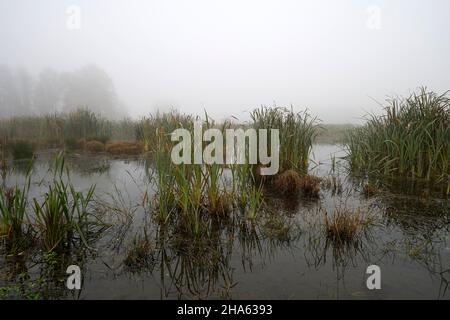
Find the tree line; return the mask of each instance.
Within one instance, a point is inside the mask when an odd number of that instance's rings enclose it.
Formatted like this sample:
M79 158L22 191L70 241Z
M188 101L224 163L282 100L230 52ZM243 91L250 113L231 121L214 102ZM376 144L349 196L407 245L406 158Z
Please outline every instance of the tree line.
M0 65L0 118L15 116L35 114L45 114L59 112L70 112L80 107L87 107L92 111L110 117L117 117L126 115L124 106L118 98L112 80L104 70L94 65L86 65L72 72L59 72L49 68L42 70L36 77L23 68L12 68Z

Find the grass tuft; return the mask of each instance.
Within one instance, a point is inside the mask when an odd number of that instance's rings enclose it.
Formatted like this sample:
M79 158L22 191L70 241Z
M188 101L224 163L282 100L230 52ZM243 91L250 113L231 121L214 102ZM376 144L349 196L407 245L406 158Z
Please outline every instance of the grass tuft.
M450 99L447 92L440 95L422 88L417 93L413 93L407 99L395 98L388 100L388 104L385 108L385 114L380 116L369 115L369 119L365 125L352 130L349 134L346 144L350 166L353 171L398 177L421 178L429 180L434 179L445 182L450 172Z

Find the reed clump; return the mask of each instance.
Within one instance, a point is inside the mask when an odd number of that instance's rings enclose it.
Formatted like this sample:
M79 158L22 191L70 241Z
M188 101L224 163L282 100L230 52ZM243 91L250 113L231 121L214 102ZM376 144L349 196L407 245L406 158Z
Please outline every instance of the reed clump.
M139 142L127 141L114 141L106 144L105 149L107 153L114 155L138 155L143 153L144 149L144 148L143 144Z
M251 112L252 126L256 129L278 129L280 138L279 161L280 161L279 172L283 172L290 169L293 169L299 172L306 173L308 168L309 161L309 157L313 143L318 133L319 126L317 118L311 116L307 110L300 112L295 112L293 108L273 107L264 107L264 106ZM269 152L276 152L276 150L269 150Z
M69 172L65 166L65 160L60 154L55 161L53 182L49 185L42 202L33 197L33 207L36 218L36 227L43 249L47 252L60 252L73 246L84 246L89 248L89 243L90 237L96 234L102 229L103 225L99 219L94 214L94 210L92 207L95 186L91 186L86 194L75 190L74 186L70 182Z
M85 148L88 152L95 153L102 152L105 150L105 146L102 142L94 140L90 141L87 141L85 144Z
M323 210L325 217L325 227L327 238L337 243L344 244L348 244L355 240L364 227L371 223L372 219L365 214L361 208L358 208L354 210L348 208L344 206L337 206L330 217L328 213L325 209Z
M27 230L25 226L29 225L26 212L27 208L27 200L30 183L29 178L21 190L19 187L10 188L4 188L0 187L0 236L5 238L6 245L9 252L15 254L19 252L30 244L30 238L31 234L29 228Z
M322 180L322 179L316 176L310 175L306 175L301 178L300 185L300 189L301 189L304 196L308 198L316 199L320 197L321 184Z
M276 192L284 196L293 196L298 195L302 186L302 179L297 171L290 169L280 174L275 178L274 185Z
M364 126L356 128L349 133L346 144L350 166L353 171L379 174L389 176L443 180L447 179L450 168L450 100L447 92L440 94L430 91L425 88L421 88L418 92L413 93L405 99L401 98L393 98L389 100L385 110L385 114L380 116L370 115L368 121Z
M379 191L377 187L371 183L366 183L363 185L362 194L366 197L371 197L377 194Z
M96 140L105 143L110 140L113 134L113 128L121 128L123 123L109 120L102 116L94 113L87 108L83 107L69 113L58 113L41 115L23 116L18 116L5 119L0 119L0 135L10 141L16 140L25 141L41 148L56 147L65 147L69 149L77 149L77 141L84 139L85 141Z
M153 260L152 252L154 251L154 247L147 237L135 237L131 249L129 249L123 262L125 266L132 270L138 270L147 267Z
M32 143L28 141L22 140L10 140L7 146L9 150L9 152L12 156L14 160L24 160L33 158L34 154L34 147Z

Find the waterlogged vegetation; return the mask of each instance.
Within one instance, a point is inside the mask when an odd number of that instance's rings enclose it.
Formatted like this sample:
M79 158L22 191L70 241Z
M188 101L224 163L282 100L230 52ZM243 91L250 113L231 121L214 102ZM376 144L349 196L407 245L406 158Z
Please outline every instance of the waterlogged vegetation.
M5 119L1 121L0 254L0 299L114 298L195 299L221 298L228 299L251 298L449 298L450 261L448 183L449 148L448 129L449 110L447 97L422 90L405 100L393 100L382 117L371 117L363 127L345 127L349 137L345 145L315 144L318 136L328 129L306 111L297 112L292 108L262 107L250 112L249 122L227 121L217 124L206 113L201 117L172 112L155 114L139 120L109 121L83 108L69 115ZM195 137L195 124L200 124L202 132L214 128L217 137L226 137L229 129L279 129L280 150L268 150L268 154L279 151L279 169L276 175L262 175L260 171L268 165L250 158L250 137L242 154L242 163L224 161L220 163L173 163L172 153L178 142L171 134L177 129L185 129ZM188 157L194 160L196 151L231 159L240 159L237 147L232 155L224 143L221 150L211 148L212 139L191 139ZM381 267L384 286L382 291L368 291L365 285L366 268L373 263ZM64 285L66 267L72 264L80 266L83 277L82 291L70 291ZM31 156L16 158L10 146L22 140L32 146Z
M385 107L385 114L381 116L370 115L366 124L350 132L348 143L349 162L353 170L356 170L385 175L427 179L446 180L450 172L450 149L449 145L450 137L450 98L447 92L443 94L437 94L422 87L419 91L406 98L393 98L389 100L389 104Z

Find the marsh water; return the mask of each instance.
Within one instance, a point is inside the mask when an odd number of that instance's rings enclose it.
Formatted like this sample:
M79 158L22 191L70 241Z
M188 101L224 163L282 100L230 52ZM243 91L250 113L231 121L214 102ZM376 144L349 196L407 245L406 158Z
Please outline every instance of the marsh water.
M60 271L52 274L45 297L59 299L214 299L218 298L251 299L450 299L450 261L450 219L449 204L439 184L425 184L409 181L376 181L380 192L368 198L362 194L362 180L347 174L343 148L337 145L315 145L311 157L310 172L338 184L323 184L319 200L301 198L286 200L274 197L266 201L273 215L278 215L285 227L283 234L268 232L265 221L251 226L232 220L213 227L201 245L192 246L190 239L169 240L153 221L147 207L154 191L149 175L150 167L144 158L113 159L105 155L91 156L74 154L66 158L71 170L71 181L79 190L86 190L92 183L96 184L96 200L109 227L102 233L89 252L71 254L61 265ZM337 245L328 239L324 230L324 211L332 212L337 206L361 210L372 217L372 221L351 245ZM16 258L0 255L0 287L17 284L25 275L30 279L39 279L48 269L38 251ZM43 186L49 178L52 154L43 152L34 163L30 197L40 197L45 190ZM139 268L129 268L124 261L137 236L145 235L152 246L147 263ZM81 291L69 291L64 285L66 264L76 264L81 267L83 280ZM370 265L378 265L381 269L381 290L368 290L366 268ZM17 163L15 168L7 177L6 185L24 184L26 168Z

